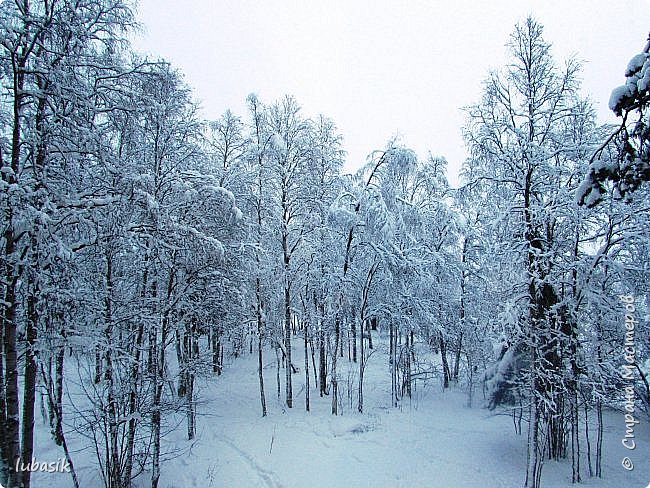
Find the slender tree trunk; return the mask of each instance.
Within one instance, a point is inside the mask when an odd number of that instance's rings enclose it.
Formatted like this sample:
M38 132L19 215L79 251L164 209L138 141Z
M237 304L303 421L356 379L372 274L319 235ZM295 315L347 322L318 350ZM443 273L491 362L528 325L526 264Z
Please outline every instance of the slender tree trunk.
M335 320L335 346L334 351L332 357L332 370L331 374L332 396L332 402L331 413L334 415L338 415L338 389L337 366L337 361L338 353L340 345L340 318L337 316Z
M393 324L391 320L389 327L389 359L391 379L391 403L393 407L397 407L398 398L397 389L397 383L396 379L397 374L396 369L396 355L395 332Z
M452 376L454 381L458 382L459 371L461 355L462 351L463 343L463 331L461 330L459 334L456 352L455 353L453 372Z
M106 344L104 376L107 387L108 444L106 455L106 463L105 467L107 476L108 488L120 488L122 484L122 480L120 474L120 460L118 444L118 431L119 427L117 399L115 390L113 364L112 350L111 346L113 342L113 322L112 311L113 271L111 250L106 250L106 275L105 282L106 286L105 309L105 340Z
M23 460L31 460L33 452L36 391L36 383L38 370L37 363L37 346L39 315L37 305L40 292L39 279L40 267L40 259L37 240L33 232L30 241L34 264L34 268L28 284L26 336L25 367L24 377L22 433L22 448L21 455ZM35 117L35 126L38 139L34 169L38 179L45 166L46 158L46 145L44 135L44 122L47 98L41 95L38 99L37 109ZM27 470L22 473L23 488L29 488L31 484L31 471ZM46 92L46 85L38 75L38 87Z
M193 395L194 379L195 381L194 373L190 372L188 379L188 389L186 397L187 403L187 424L188 440L193 440L195 436L196 430L196 421L195 408Z
M5 479L1 480L10 487L18 486L21 482L21 474L14 469L20 454L20 435L17 340L17 290L22 268L19 262L19 236L16 232L14 212L10 204L5 211L3 223L4 231L3 281L4 293L2 308L2 319L4 358L4 382L0 384L0 388L4 388L3 397L0 404L0 419L3 423L3 430L0 445L3 469L1 473ZM10 185L17 184L17 177L21 172L22 126L26 94L24 89L27 58L30 54L28 47L29 37L29 28L26 21L23 25L25 31L24 42L20 50L16 50L13 65L12 107L13 111L11 150L11 171L2 171L3 183ZM29 16L29 4L24 4L24 16Z
M50 414L50 425L57 444L63 447L66 460L70 467L70 472L74 487L79 488L79 483L78 479L64 433L62 420L63 416L62 401L62 390L63 368L65 353L65 346L61 346L57 351L57 367L56 378L54 387L51 375L51 363L47 374L41 366L41 373L46 382L48 407Z
M305 403L306 411L310 412L310 387L309 366L308 343L308 327L306 323L303 330L304 334L304 352L305 374Z
M577 391L572 391L571 420L571 432L572 454L572 482L577 483L581 482L580 467L580 443L579 434L580 430L579 421L579 409Z
M538 349L538 337L534 331L530 335L531 345L531 360L529 384L530 399L527 453L527 467L525 483L525 488L539 488L543 463L544 446L540 446L540 427L543 421L541 401L538 396L542 390L538 368L538 364L540 356ZM534 324L530 330L534 330Z
M364 349L364 333L363 320L361 326L360 354L359 369L359 376L358 399L358 412L363 414L363 391L364 369L365 364Z
M217 327L216 332L215 330L216 336L216 345L217 367L217 375L220 376L222 375L224 364L224 346L222 340L222 331L220 327Z
M47 361L47 372L41 364L41 374L45 383L46 391L48 419L52 438L58 446L62 446L63 442L63 431L62 424L63 410L62 406L63 398L63 383L65 351L65 344L67 336L66 330L62 318L60 320L61 326L60 335L63 343L52 348ZM55 322L53 319L52 323L48 323L47 330L53 331ZM95 350L95 352L99 351L99 344Z
M278 401L281 397L281 390L280 369L281 365L280 364L280 355L278 346L276 345L275 349L276 359L276 377L277 395Z
M80 486L74 465L67 443L65 436L62 431L61 435L62 445L67 463L69 464L70 473L72 478L74 488L80 488Z
M348 362L352 361L352 354L350 336L351 336L351 332L350 330L346 330L346 337L348 356Z
M597 430L595 462L595 474L598 478L602 478L602 455L603 433L602 405L602 404L599 398L596 402Z
M463 344L463 338L465 327L465 308L466 278L465 268L467 257L467 239L463 239L463 243L461 257L461 279L459 321L460 329L453 371L453 378L456 383L458 381L460 361Z
M217 335L218 337L218 332L211 323L210 328L210 342L212 353L212 369L213 373L217 373L217 375L220 375L219 358L219 349L218 340Z
M62 446L64 441L63 430L63 389L64 369L65 347L66 346L62 345L57 349L56 355L55 368L54 402L53 408L55 415L54 422L53 437L56 444ZM61 331L64 338L65 331Z
M471 356L468 351L466 354L468 377L468 399L467 406L471 409L473 405L474 383L474 368L473 361ZM520 434L521 432L517 432Z
M160 460L161 448L160 443L161 421L161 405L162 393L164 386L164 341L160 351L160 358L156 358L154 352L154 358L158 364L156 369L153 374L154 389L154 393L152 415L152 435L153 439L152 444L152 473L151 488L158 488L160 473ZM160 364L161 360L163 364L161 371Z
M529 411L528 449L527 450L527 469L525 483L525 488L539 488L539 481L541 473L541 465L539 439L539 428L540 422L538 418L539 412L538 400L533 390Z
M171 310L166 307L161 320L160 337L160 343L157 338L158 336L155 326L151 328L154 332L152 336L154 339L154 346L152 359L154 368L152 372L152 381L154 389L152 415L152 435L153 439L152 466L152 488L157 488L159 483L161 446L160 445L162 396L164 389L166 369L166 351L167 341L170 330L170 322ZM166 304L171 303L175 279L175 273L172 267L167 283L166 296Z
M392 366L393 363L394 353L395 344L394 343L394 329L392 323L391 323L389 327L389 362Z
M405 336L405 342L403 358L403 368L404 366L402 385L402 397L405 393L411 399L411 362L410 339L410 335L408 332Z
M321 397L327 394L327 385L326 381L327 375L326 352L325 341L325 334L322 328L319 332L319 389Z
M263 306L261 292L261 286L260 279L256 278L256 298L257 296L256 312L258 345L258 373L261 405L262 411L262 415L264 418L267 414L264 385L263 368L263 337L264 333L263 326L264 326L263 319L263 312L262 308Z
M263 417L267 416L267 411L266 404L264 387L263 368L263 347L262 336L259 332L258 339L258 372L260 391L260 397L262 412Z
M133 465L133 456L137 425L136 415L138 406L137 405L139 386L141 379L141 359L145 333L145 317L140 317L136 331L135 343L132 354L132 363L130 377L130 389L128 399L128 413L129 417L126 441L126 450L124 462L123 487L127 488L131 486L131 482ZM156 368L155 355L156 357L157 335L154 326L150 324L148 333L149 341L153 341L153 350L150 345L149 353L153 356L150 358L149 373L154 372ZM145 255L145 268L143 273L141 297L144 305L147 299L148 279L148 263L147 255ZM152 292L152 298L155 299L157 294L155 285Z
M318 374L317 372L318 370L316 366L315 359L315 352L313 336L310 339L310 347L311 353L312 367L314 378L314 382L315 388L318 384Z
M590 432L589 423L588 409L588 405L585 401L585 408L584 406L585 416L585 441L587 452L587 459L589 476L590 478L594 476L592 460Z
M8 452L7 446L5 445L6 439L8 439L6 428L7 416L7 409L5 395L4 364L4 320L0 319L0 440L0 483L4 484L8 484L10 459L7 458Z
M568 329L564 331L567 335L569 340L569 359L571 366L571 377L567 384L567 394L570 398L571 433L572 455L572 478L574 483L581 483L580 464L580 460L581 454L580 443L579 386L579 381L580 369L577 362L578 350L577 324L572 320L570 320L568 314L563 319L564 326ZM576 278L574 274L574 283ZM559 429L562 430L562 425Z
M195 334L195 329L194 325L188 325L186 328L186 340L187 348L185 352L188 366L186 372L187 376L186 381L186 388L187 386L186 397L187 425L188 440L194 439L196 431L196 420L193 390L195 377L193 364L196 357L195 352L197 348L195 343L196 339Z
M15 471L16 462L19 458L20 452L18 365L16 318L17 312L17 300L16 291L18 283L18 267L13 262L16 258L16 245L10 223L5 231L5 253L7 282L5 286L4 307L4 338L5 380L5 398L6 404L5 437L2 443L3 457L9 467L8 486L19 486L21 475Z
M285 324L285 339L286 367L285 371L286 375L286 380L285 384L286 392L286 404L288 408L292 408L293 403L292 392L292 356L291 333L291 320L290 297L290 291L287 284L284 291Z
M102 363L101 348L98 343L95 347L95 370L94 383L98 385L101 381L102 369Z
M443 368L444 383L443 384L444 388L449 388L450 373L448 361L447 359L446 342L440 333L439 339L440 351Z
M37 307L38 285L33 282L27 301L26 347L25 358L24 391L22 429L22 450L21 455L22 459L28 462L32 459L34 435L34 423L36 394L36 377L37 373L36 350L38 315ZM22 472L22 483L24 488L29 488L31 480L30 478L31 472L27 470Z
M178 382L177 395L180 398L186 396L186 380L187 358L185 357L183 345L184 339L181 332L178 327L175 332L175 347L177 356L177 360L179 368Z
M353 313L352 325L351 323L352 335L352 358L353 362L357 363L357 333L356 320L354 319L354 315Z
M157 334L156 327L150 326L148 329L148 336L147 340L148 342L148 346L146 366L146 372L150 375L155 375L156 373L155 368L156 370L156 360Z

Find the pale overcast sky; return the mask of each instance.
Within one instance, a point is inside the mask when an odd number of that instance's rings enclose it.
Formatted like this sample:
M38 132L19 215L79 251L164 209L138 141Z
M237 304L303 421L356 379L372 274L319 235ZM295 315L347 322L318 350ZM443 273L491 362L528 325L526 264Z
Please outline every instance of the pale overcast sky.
M587 0L539 1L507 0L480 1L390 0L268 1L140 0L138 18L146 30L134 40L135 50L164 58L180 69L200 102L206 119L216 119L228 108L245 117L245 97L255 91L266 104L286 94L294 95L308 117L323 113L333 119L344 137L349 169L359 167L372 150L381 149L393 135L399 134L403 143L416 150L422 158L429 152L446 157L450 164L450 182L457 183L457 171L466 155L460 131L465 119L460 108L479 101L482 81L490 69L503 65L506 51L504 46L515 25L531 14L545 26L545 39L552 43L558 63L573 54L584 61L583 92L593 98L602 122L615 120L606 110L611 90L624 82L624 73L628 60L643 49L650 29L650 0Z

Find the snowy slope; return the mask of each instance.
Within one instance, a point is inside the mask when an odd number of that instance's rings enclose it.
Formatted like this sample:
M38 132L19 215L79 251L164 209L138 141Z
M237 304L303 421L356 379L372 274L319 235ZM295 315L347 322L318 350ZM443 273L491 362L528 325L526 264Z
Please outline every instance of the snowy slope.
M525 437L514 433L511 417L479 407L466 408L466 394L459 390L442 391L438 383L420 384L413 400L405 400L399 409L390 408L390 386L387 355L381 349L370 358L366 375L366 414L356 414L356 388L348 390L348 375L356 385L355 372L349 371L347 358L342 360L342 416L330 416L330 397L320 398L312 388L312 412L304 412L304 371L294 374L295 407L288 411L276 397L275 358L269 350L265 376L269 416L261 419L255 355L234 359L221 377L200 380L197 439L191 443L186 440L184 423L164 439L166 449L180 449L176 456L164 462L160 487L165 488L202 487L328 487L402 487L406 488L491 487L521 487L525 471ZM582 486L597 487L646 487L650 481L650 429L647 423L636 426L637 448L630 454L620 443L624 428L623 414L609 411L606 417L604 476L603 480L587 479ZM543 487L565 487L571 485L571 466L568 460L560 463L549 462L544 466ZM93 467L96 462L90 451L75 454L83 486L101 486L101 480ZM50 488L70 486L68 475L36 473L33 486ZM37 458L56 458L62 454L47 438L47 431L42 425L37 438ZM636 466L630 473L619 464L624 455L630 455ZM149 476L147 472L139 480L138 486L149 486ZM301 358L302 351L296 345L293 358ZM349 408L348 391L355 408ZM476 404L481 400L480 390L476 395Z

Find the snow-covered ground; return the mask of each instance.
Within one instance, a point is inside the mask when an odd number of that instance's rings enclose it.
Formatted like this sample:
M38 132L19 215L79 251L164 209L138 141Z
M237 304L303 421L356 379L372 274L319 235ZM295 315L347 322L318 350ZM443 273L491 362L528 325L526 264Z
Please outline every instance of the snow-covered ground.
M261 418L255 353L233 360L221 377L200 380L196 440L186 441L184 422L164 438L164 448L177 450L176 455L163 463L160 488L209 487L328 487L428 487L523 487L526 457L524 436L515 435L511 416L481 408L482 394L477 391L473 408L467 408L467 395L460 388L443 391L437 381L419 385L413 399L403 401L400 408L390 408L390 384L387 355L380 342L379 349L369 360L364 389L366 413L356 413L356 378L349 368L347 358L341 361L342 415L331 416L331 398L320 398L312 383L311 412L304 412L304 371L294 374L295 406L288 410L276 396L275 357L270 351L266 357L265 378L269 416ZM607 412L604 445L603 479L589 479L583 468L584 486L645 488L650 482L650 427L644 418L634 430L638 447L630 452L620 444L625 430L623 413ZM544 465L542 485L546 487L571 487L570 459L559 463L549 461ZM82 487L101 486L92 451L73 453ZM57 459L62 452L49 441L47 429L42 425L38 431L36 459ZM71 486L69 475L34 473L32 486L54 488ZM626 471L620 464L624 456L629 456L635 464L634 470ZM302 353L296 340L294 363L303 365ZM348 377L352 379L352 409L348 397ZM137 486L149 486L149 476L146 472Z

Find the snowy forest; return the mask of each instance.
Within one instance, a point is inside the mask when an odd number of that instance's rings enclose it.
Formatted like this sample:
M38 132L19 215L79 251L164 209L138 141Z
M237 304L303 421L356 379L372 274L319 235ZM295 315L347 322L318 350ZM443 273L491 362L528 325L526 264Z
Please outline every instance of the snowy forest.
M650 46L645 40L612 70L620 73L620 87L613 87L609 107L619 118L619 125L600 125L588 96L580 91L580 62L557 59L540 23L530 16L517 24L504 42L508 63L483 75L482 96L467 108L463 134L468 153L457 189L448 184L445 156L420 157L397 139L373 149L359 171L346 175L344 137L328 116L306 114L291 95L275 101L244 93L247 110L203 121L191 89L171 63L139 56L127 41L137 22L134 6L125 0L4 0L0 5L0 153L2 233L0 239L0 486L15 488L41 487L328 486L525 486L643 486L650 481L650 331L648 327L650 240Z

